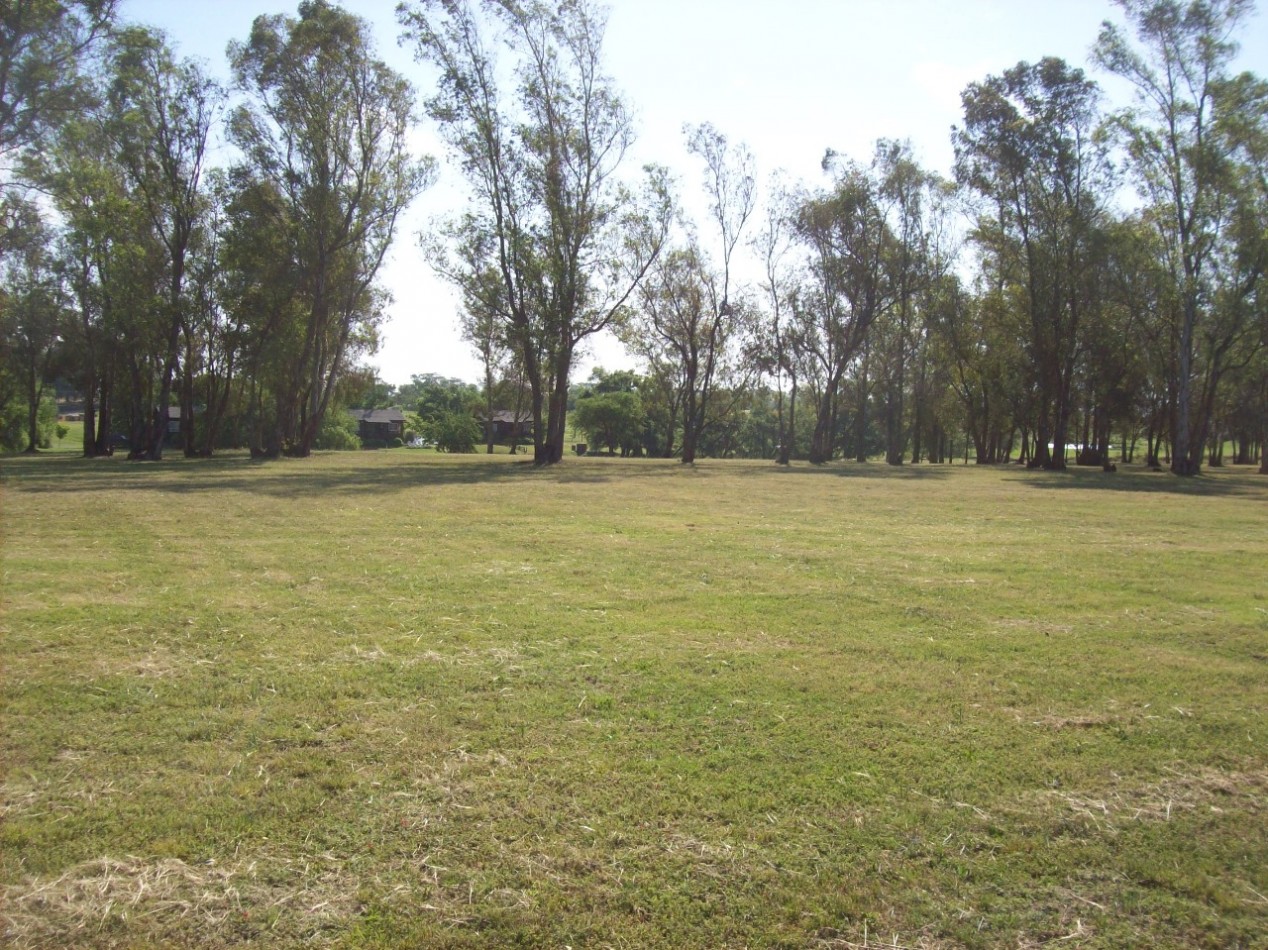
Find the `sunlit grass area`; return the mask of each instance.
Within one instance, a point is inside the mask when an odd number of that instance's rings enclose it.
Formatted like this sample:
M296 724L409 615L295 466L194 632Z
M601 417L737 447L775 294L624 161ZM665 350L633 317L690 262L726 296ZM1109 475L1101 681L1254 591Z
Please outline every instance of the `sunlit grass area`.
M146 464L49 456L2 462L0 921L9 946L494 946L653 947L1262 946L1268 924L1268 480L1242 468L1187 480L1141 471L1035 474L1012 468L843 466L781 470L768 463L574 459L544 471L505 455L454 457L401 450L259 464L241 457Z

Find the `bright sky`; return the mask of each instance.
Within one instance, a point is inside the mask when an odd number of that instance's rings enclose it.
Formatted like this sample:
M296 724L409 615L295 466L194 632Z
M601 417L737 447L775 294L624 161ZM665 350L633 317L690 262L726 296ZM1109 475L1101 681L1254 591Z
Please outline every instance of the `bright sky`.
M1103 20L1121 21L1116 5L1104 0L611 0L606 47L607 69L638 117L639 140L628 164L631 177L649 160L670 166L680 176L682 192L698 193L701 170L683 146L682 125L709 121L732 140L746 142L757 158L762 180L779 168L794 180L821 183L820 162L827 147L866 162L878 137L910 139L922 164L949 176L953 157L948 131L960 120L960 91L968 83L1050 54L1089 69L1116 104L1127 105L1129 93L1113 79L1090 69L1088 53ZM461 179L426 125L417 134L418 147L442 159L442 181L409 209L382 277L395 298L381 351L370 361L388 383L402 384L415 374L431 372L477 381L480 363L458 333L453 293L430 272L417 249L417 236L434 217L462 207ZM215 73L227 78L224 51L229 40L246 38L256 14L295 12L299 3L274 0L123 0L124 17L165 29L182 55L203 59ZM382 57L426 93L431 72L397 44L396 0L345 0L344 7L372 22ZM1268 73L1268 23L1262 13L1254 15L1241 39L1240 67ZM632 365L615 339L599 339L583 359L576 378L585 378L591 365Z

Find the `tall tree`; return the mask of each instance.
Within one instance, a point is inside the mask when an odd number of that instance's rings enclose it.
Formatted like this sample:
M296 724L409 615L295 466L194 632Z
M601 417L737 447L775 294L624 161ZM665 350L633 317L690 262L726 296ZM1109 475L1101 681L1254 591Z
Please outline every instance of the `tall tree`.
M622 328L622 337L647 363L653 386L661 385L671 394L669 402L675 411L664 454L672 454L674 430L681 430L681 461L686 464L694 463L703 433L714 420L722 394L742 392L744 368L737 342L748 326L747 313L742 303L724 294L725 278L711 267L695 243L662 255L639 291L637 315Z
M24 397L26 411L25 450L34 454L40 448L39 414L46 390L52 379L53 361L61 348L65 318L63 286L54 266L52 235L37 208L29 202L17 202L17 207L11 209L10 253L4 256L0 272L0 348L8 364L0 372L8 372L16 383L9 395Z
M94 115L62 122L37 161L29 162L24 173L49 196L62 221L60 254L77 316L68 328L69 376L84 398L83 451L86 456L109 454L116 370L120 364L119 315L129 295L125 285L140 273L136 265L146 257L145 248L154 241L153 232L129 184L106 122Z
M837 179L831 190L803 197L795 218L795 234L806 252L809 279L804 286L806 292L793 302L798 316L798 336L806 356L806 375L816 403L816 420L808 458L817 465L833 458L842 382L863 348L874 321L895 303L898 291L888 264L893 247L893 235L878 201L878 182L868 168L853 162L838 162L830 152L824 166L835 169Z
M633 135L631 117L602 67L603 13L587 0L550 3L447 0L430 0L398 7L401 21L420 58L435 65L440 72L438 93L428 101L428 109L461 162L475 197L475 210L448 229L453 246L486 249L480 264L450 269L462 281L478 281L490 270L501 279L495 312L506 325L506 338L517 350L532 392L536 464L556 463L563 458L570 371L578 345L616 320L662 246L670 215L662 175L653 173L640 201L617 177ZM505 95L498 85L499 69L485 32L495 28L515 64L516 96Z
M777 430L776 463L782 465L789 465L796 448L796 411L801 353L790 301L795 292L793 286L794 272L787 263L791 247L789 196L777 179L770 191L774 197L767 204L762 228L752 241L764 267L761 286L767 308L758 324L750 356L761 372L773 382Z
M668 428L665 453L671 454L675 430L681 430L681 460L685 465L695 462L702 436L718 415L727 415L727 407L717 404L724 393L732 401L745 391L750 363L744 351L752 316L734 279L734 256L755 205L755 180L752 155L744 145L733 145L711 125L686 126L688 149L705 162L704 185L710 215L708 244L718 252L710 256L695 228L685 223L683 247L661 255L639 290L634 316L622 326L621 334L628 346L645 359L654 383L669 392L676 419Z
M1001 75L970 85L962 95L966 124L954 134L957 177L987 200L990 211L979 223L975 240L992 248L999 262L1001 277L1016 286L1029 328L1028 348L1039 393L1035 466L1064 469L1075 372L1092 293L1108 189L1108 156L1096 137L1099 91L1082 71L1052 57L1035 64L1021 63Z
M1135 167L1140 194L1150 207L1155 227L1159 230L1167 280L1178 303L1175 332L1173 452L1171 470L1179 476L1199 473L1210 411L1202 396L1222 371L1223 346L1202 346L1217 316L1212 284L1226 230L1231 226L1227 197L1230 180L1230 160L1216 128L1220 120L1221 90L1228 82L1237 44L1232 37L1253 11L1253 0L1116 0L1135 34L1135 45L1120 26L1104 23L1093 55L1102 67L1134 84L1137 104L1116 119Z
M879 179L879 197L895 238L888 264L893 274L897 296L894 306L886 312L878 327L876 352L881 390L887 464L902 465L908 440L909 424L907 409L910 367L925 331L923 318L933 289L949 267L951 256L948 236L946 199L949 186L938 177L918 166L909 143L883 140L877 143L873 164Z
M147 214L154 232L166 250L166 290L156 341L163 347L157 355L157 401L152 407L143 445L133 446L134 456L160 459L168 430L168 413L175 376L181 359L180 344L187 322L185 291L187 256L206 207L202 181L211 128L219 112L221 90L193 61L177 61L163 35L136 28L125 31L118 40L114 80L109 95L117 148L131 185ZM186 419L192 419L192 389L181 403L183 430L190 431ZM193 449L188 435L185 448ZM193 369L186 366L186 380Z
M41 138L44 134L78 113L90 98L80 69L89 50L110 32L117 10L117 0L7 0L0 7L0 161Z
M230 57L237 83L253 100L233 114L232 137L245 153L256 178L271 183L283 203L299 330L274 383L278 435L271 450L298 456L309 455L338 382L359 349L375 346L374 330L386 299L375 280L395 233L399 213L433 179L434 163L414 159L407 142L412 116L413 92L408 82L376 57L369 24L324 0L306 0L299 5L298 18L279 15L257 17L247 42L230 44Z

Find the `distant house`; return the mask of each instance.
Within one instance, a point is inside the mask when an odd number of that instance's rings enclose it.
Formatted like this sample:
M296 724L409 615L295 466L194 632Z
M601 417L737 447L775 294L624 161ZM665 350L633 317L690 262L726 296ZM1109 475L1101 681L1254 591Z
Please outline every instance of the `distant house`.
M494 410L491 416L493 427L493 441L498 442L509 441L513 439L527 439L532 437L533 427L532 414L527 411L516 412L509 410Z
M358 424L358 434L363 443L375 441L389 441L396 438L403 439L405 428L405 414L399 409L349 410L351 414Z

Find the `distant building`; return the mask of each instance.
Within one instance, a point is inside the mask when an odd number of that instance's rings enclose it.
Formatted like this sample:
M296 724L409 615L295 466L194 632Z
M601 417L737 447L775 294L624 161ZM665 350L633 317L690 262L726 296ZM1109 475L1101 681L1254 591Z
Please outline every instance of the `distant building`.
M405 428L405 415L401 409L350 410L350 414L358 422L358 434L363 443L377 441L386 442L396 438L403 439Z
M509 410L494 410L491 416L493 427L493 442L503 442L515 439L528 439L532 437L533 427L532 413L526 411L516 412Z

